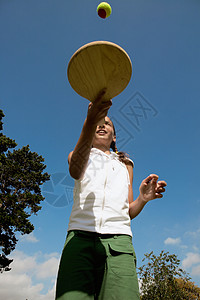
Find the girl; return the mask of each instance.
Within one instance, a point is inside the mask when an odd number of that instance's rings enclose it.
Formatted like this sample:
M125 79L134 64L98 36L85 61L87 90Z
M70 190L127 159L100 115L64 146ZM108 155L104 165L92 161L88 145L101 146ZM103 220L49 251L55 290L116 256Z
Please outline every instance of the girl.
M107 117L107 113L112 104L112 100L103 102L103 96L106 90L103 90L94 102L89 104L87 116L79 139L74 150L70 153L68 158L70 175L75 179L74 196L74 202L69 223L67 236L62 255L57 279L56 300L65 300L136 300L140 300L136 268L136 259L132 241L132 234L130 224L130 220L136 217L141 211L148 201L157 198L161 198L166 186L166 181L158 181L158 175L152 174L141 182L139 196L134 202L132 189L133 173L133 162L122 152L116 154L116 137L114 127L111 120ZM105 123L100 126L96 125L105 117Z

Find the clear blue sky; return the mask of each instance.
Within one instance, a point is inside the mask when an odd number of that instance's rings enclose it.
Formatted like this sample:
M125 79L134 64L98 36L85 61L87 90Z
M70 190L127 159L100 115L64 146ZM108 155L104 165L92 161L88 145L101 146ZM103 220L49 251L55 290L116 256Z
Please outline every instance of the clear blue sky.
M139 187L142 180L151 173L157 174L168 183L164 199L152 201L136 219L132 221L133 239L139 266L145 253L153 251L158 255L162 249L178 255L185 270L189 272L196 284L200 285L200 197L199 192L200 170L200 123L199 119L200 105L200 41L199 37L200 25L200 0L139 0L109 0L113 14L106 20L100 19L95 10L100 1L92 0L76 0L70 1L58 0L0 0L0 107L4 112L4 134L16 140L19 147L29 144L31 149L44 156L48 172L54 175L54 179L62 178L66 180L69 192L72 182L69 178L67 166L67 156L75 145L80 133L86 114L88 102L73 91L67 80L66 71L70 57L81 46L94 40L107 40L118 44L127 51L132 61L133 71L131 80L125 91L114 99L110 113L117 128L119 150L125 150L135 162L133 187L135 199L138 195ZM35 226L34 234L29 237L20 238L16 251L10 256L15 258L12 271L2 275L3 279L0 284L0 297L6 300L36 299L41 300L53 300L54 286L57 266L64 242L72 203L52 202L52 195L58 198L65 191L61 185L56 185L51 193L50 186L46 187L49 192L37 217L31 218Z

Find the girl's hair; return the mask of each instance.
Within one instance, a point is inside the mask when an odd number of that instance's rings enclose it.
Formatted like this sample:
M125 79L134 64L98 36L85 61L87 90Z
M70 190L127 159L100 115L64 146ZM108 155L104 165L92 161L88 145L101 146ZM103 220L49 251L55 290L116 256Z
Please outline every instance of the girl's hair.
M129 160L129 155L127 153L123 152L122 151L118 152L116 144L114 141L112 141L110 147L113 151L113 152L117 153L118 157L119 155L119 160L124 163L127 163ZM113 122L112 123L114 131L114 135L116 136L116 132Z

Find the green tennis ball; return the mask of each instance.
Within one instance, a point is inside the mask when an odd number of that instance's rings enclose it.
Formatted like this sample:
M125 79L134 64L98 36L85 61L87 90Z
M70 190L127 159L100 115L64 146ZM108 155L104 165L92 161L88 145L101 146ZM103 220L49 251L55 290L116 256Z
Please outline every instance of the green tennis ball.
M111 6L106 2L102 2L98 5L97 10L97 12L99 16L100 17L104 19L110 16L112 11Z

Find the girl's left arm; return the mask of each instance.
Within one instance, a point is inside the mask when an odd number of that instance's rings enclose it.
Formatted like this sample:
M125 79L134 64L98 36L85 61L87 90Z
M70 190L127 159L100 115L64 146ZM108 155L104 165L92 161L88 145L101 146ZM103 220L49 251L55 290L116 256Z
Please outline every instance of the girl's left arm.
M130 181L128 197L129 203L129 214L131 219L135 218L142 210L147 203L152 200L157 198L161 198L163 197L162 193L166 191L164 187L168 184L164 181L156 181L158 180L158 176L156 174L152 174L143 180L141 184L139 189L140 193L137 199L134 202L133 195L133 190L132 186L133 180L133 165L129 162L126 166L128 170Z

